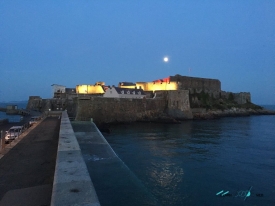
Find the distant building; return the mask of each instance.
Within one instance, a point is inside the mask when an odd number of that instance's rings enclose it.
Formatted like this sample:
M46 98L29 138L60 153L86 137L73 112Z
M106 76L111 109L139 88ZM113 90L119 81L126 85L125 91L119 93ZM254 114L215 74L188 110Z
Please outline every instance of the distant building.
M7 105L6 108L6 114L17 114L17 112L18 106L16 105Z
M8 105L6 106L7 110L17 110L18 108L18 106L16 105Z
M66 94L75 94L76 93L76 89L74 88L66 88L65 91Z
M132 89L124 88L114 87L114 86L106 90L105 95L104 93L103 97L114 98L142 98L146 97L146 95L142 89Z
M66 87L62 85L54 84L50 85L53 87L53 96L55 97L60 95L57 94L64 93L65 93Z

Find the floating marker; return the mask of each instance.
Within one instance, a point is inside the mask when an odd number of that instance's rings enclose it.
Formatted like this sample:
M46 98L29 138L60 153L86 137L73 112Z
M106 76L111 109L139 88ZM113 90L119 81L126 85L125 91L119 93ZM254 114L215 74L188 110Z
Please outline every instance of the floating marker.
M223 191L222 189L220 192L216 193L216 195L220 195Z
M252 186L251 186L244 199L244 202L248 196L249 197L251 194L251 192L250 192L252 188Z
M223 193L222 196L223 196L229 193L229 191L227 191Z

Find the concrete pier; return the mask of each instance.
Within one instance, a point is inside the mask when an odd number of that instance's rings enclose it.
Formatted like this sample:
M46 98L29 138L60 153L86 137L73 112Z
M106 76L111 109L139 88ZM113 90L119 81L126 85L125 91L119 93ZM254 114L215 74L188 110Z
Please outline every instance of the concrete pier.
M92 180L98 196L100 203L105 206L120 205L129 205L133 206L148 205L159 205L157 200L141 181L124 163L117 155L93 122L85 121L72 121L71 123L80 147L83 157L88 169L89 174Z
M93 122L70 122L66 111L63 112L49 112L44 120L35 126L11 148L7 147L7 151L0 160L0 206L17 206L22 205L35 206L40 205L65 206L92 206L109 205L142 205L144 202L147 205L158 205L157 201L151 193L146 188L143 184L120 159L113 150Z
M3 156L0 160L0 206L13 206L26 205L30 206L45 205L49 205L51 200L52 188L53 180L55 169L57 147L60 121L57 117L46 117L43 121L29 129L26 135L21 137L10 145L6 145L5 152L1 151Z
M5 150L1 151L0 166L0 206L13 206L26 205L30 206L45 205L76 205L99 206L99 202L80 150L79 146L67 114L67 112L52 112L47 114L47 118L30 128L19 140L15 140L11 145L6 145Z
M52 196L51 203L52 206L71 205L100 206L93 184L90 177L85 163L82 156L80 148L71 125L70 121L68 117L67 112L62 112L62 115L60 128L58 148L54 180Z

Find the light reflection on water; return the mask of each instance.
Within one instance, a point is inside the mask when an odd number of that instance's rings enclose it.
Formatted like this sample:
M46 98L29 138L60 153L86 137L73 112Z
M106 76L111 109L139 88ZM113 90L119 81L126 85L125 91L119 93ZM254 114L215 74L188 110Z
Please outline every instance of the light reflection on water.
M275 116L252 116L254 117L234 118L226 118L218 120L206 121L186 121L179 125L139 124L117 126L112 129L112 134L104 136L118 155L126 164L156 197L163 205L274 205L275 199L275 174L274 170L275 162L275 137L273 130L275 127ZM229 190L233 195L239 190L248 189L253 184L252 195L244 202L237 198L229 197L221 198L214 195L222 189ZM264 193L266 197L262 198L257 197L255 193Z
M153 193L157 194L158 195L162 195L167 196L163 198L165 199L178 199L178 201L181 197L177 195L179 191L177 191L178 189L178 185L182 183L184 178L184 172L183 168L179 167L175 163L166 161L164 162L152 162L150 166L150 170L148 176L149 179L150 177L150 181L154 182L154 186ZM166 190L169 190L169 193L161 194L162 192L160 191L164 188L166 188Z

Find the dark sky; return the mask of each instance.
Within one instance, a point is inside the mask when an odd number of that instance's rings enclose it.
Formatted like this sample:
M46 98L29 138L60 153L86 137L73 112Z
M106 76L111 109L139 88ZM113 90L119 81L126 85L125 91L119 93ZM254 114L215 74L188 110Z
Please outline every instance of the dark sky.
M223 1L219 0L173 1L152 0L136 1L99 0L55 1L24 1L2 0L0 4L0 101L17 100L27 100L29 96L36 95L46 98L52 97L52 84L60 84L70 88L74 87L79 84L93 84L98 81L103 81L108 85L116 85L121 81L151 81L177 74L188 76L211 78L219 79L222 84L222 90L236 92L251 92L253 102L259 104L275 104L275 1L259 0ZM169 61L165 63L162 58L169 57Z

